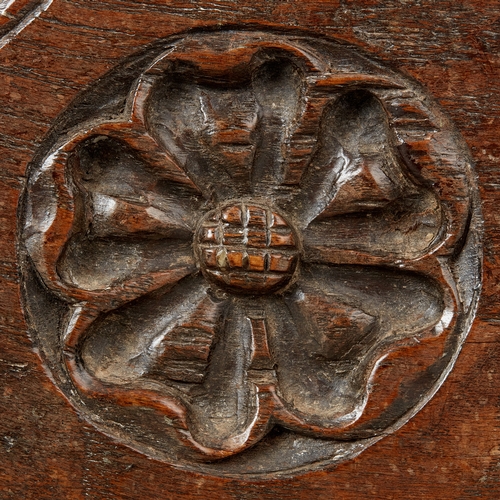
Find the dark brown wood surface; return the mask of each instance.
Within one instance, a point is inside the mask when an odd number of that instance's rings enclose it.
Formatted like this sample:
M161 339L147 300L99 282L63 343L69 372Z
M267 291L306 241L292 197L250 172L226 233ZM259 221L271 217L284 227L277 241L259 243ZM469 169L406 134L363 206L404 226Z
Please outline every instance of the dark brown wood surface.
M348 498L500 498L500 443L498 424L500 409L498 318L498 218L497 213L499 144L499 9L497 1L449 2L445 1L373 2L366 0L335 2L204 2L120 1L92 2L55 0L40 2L13 2L0 17L0 64L1 242L2 247L0 315L2 336L0 362L2 372L0 436L0 498ZM17 204L27 165L52 123L80 91L135 51L154 40L200 26L249 25L306 29L352 43L419 80L449 113L468 143L476 163L485 221L485 264L483 293L476 321L452 373L426 407L404 427L363 452L360 456L339 466L285 480L247 481L220 479L178 470L123 447L82 421L50 381L28 337L20 306L20 289L15 245Z

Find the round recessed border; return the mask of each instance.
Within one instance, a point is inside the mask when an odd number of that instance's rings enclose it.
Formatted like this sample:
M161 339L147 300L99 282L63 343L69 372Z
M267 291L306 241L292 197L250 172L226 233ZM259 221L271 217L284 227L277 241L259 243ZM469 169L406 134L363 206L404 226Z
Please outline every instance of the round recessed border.
M20 198L18 213L19 222L18 245L22 285L23 306L31 337L52 381L81 415L101 432L148 456L166 462L175 467L203 474L244 479L270 479L288 477L341 463L354 457L384 437L400 428L419 411L432 398L452 369L474 319L480 294L482 277L482 220L479 195L467 146L447 116L421 86L411 78L389 68L387 64L351 45L332 39L298 31L280 31L238 26L202 31L198 30L160 40L120 64L78 96L68 108L59 116L51 130L37 151L27 170L28 183ZM39 174L43 160L61 145L81 124L104 115L112 117L122 111L126 97L138 77L161 55L180 41L190 37L202 38L229 33L261 33L263 37L282 38L307 45L319 44L324 52L330 47L350 53L384 69L418 95L449 132L456 153L461 158L469 189L470 211L463 233L454 245L455 251L451 257L450 280L454 281L466 307L458 317L453 332L449 334L450 343L447 356L441 361L442 369L435 382L412 408L399 417L397 421L375 436L352 441L313 438L286 431L274 435L265 445L266 460L275 463L273 470L260 470L255 461L257 455L262 453L262 442L230 460L237 466L224 467L224 461L211 463L175 462L172 458L144 443L127 437L122 425L111 423L97 415L88 413L60 360L60 353L48 339L54 340L59 329L59 322L66 306L61 298L46 289L31 261L25 246L23 230L26 220L26 206L30 193L29 179ZM290 466L290 457L282 453L283 446L302 451L302 462ZM88 109L87 97L94 97L94 107ZM405 152L411 156L411 148Z

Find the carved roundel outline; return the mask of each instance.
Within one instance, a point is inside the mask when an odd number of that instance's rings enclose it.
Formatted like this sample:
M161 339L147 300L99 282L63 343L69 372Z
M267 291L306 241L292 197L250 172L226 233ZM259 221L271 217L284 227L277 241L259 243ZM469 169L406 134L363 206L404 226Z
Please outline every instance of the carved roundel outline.
M208 474L242 477L284 476L348 460L402 425L426 404L451 370L474 317L481 285L481 216L469 150L448 118L416 82L344 44L304 34L230 30L196 32L163 40L127 60L83 93L59 118L30 165L27 185L20 203L19 244L25 311L36 346L56 385L76 409L98 429L140 452L178 467Z

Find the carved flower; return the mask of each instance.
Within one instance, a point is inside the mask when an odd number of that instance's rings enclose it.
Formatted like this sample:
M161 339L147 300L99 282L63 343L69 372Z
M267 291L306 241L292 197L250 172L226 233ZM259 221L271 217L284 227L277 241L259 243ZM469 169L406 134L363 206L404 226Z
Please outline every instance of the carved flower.
M371 377L378 363L390 350L442 332L450 320L450 299L426 260L443 241L443 211L434 190L420 182L401 158L377 90L392 85L388 80L318 70L312 56L274 49L258 50L257 45L241 55L236 48L211 52L205 47L196 52L196 65L185 62L194 48L178 49L154 63L134 86L122 117L85 124L58 145L32 183L25 244L45 284L72 306L63 337L68 372L82 397L99 398L125 406L156 409L169 417L166 429L187 447L208 458L226 457L253 445L275 425L323 437L335 436L358 420L367 405Z

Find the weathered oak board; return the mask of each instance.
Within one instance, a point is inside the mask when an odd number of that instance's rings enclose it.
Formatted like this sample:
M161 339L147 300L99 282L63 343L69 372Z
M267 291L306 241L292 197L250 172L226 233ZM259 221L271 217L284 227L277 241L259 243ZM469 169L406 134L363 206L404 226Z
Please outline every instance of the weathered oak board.
M497 293L497 222L499 100L498 96L499 10L495 2L386 2L382 7L369 1L277 3L235 2L183 3L115 1L94 3L57 1L49 2L7 2L0 27L1 117L0 133L1 171L2 296L0 300L2 327L1 445L0 498L158 498L299 498L303 496L319 498L497 498L500 493L500 444L497 433L499 411ZM79 417L50 381L30 341L20 305L20 285L16 251L16 213L19 196L26 182L25 169L54 121L83 89L149 42L197 27L219 27L230 24L240 28L251 24L254 29L304 30L352 43L386 64L417 79L450 115L470 147L476 165L485 223L484 285L477 318L455 367L433 400L405 426L351 460L335 467L289 479L246 480L224 479L179 470L147 457L103 435ZM207 266L204 276L227 269L223 258L210 268L209 241L200 236L200 251ZM415 355L409 345L383 361L389 368ZM264 213L267 222L281 215L257 203L252 210ZM286 287L296 268L288 267L278 286ZM269 255L263 269L270 272L273 248L267 243ZM228 212L242 209L233 203L223 207L220 217ZM206 230L214 223L208 214L201 224ZM283 233L296 223L292 220L280 229ZM236 226L248 224L244 219L234 219ZM294 245L287 245L293 260ZM265 222L263 232L271 232Z

